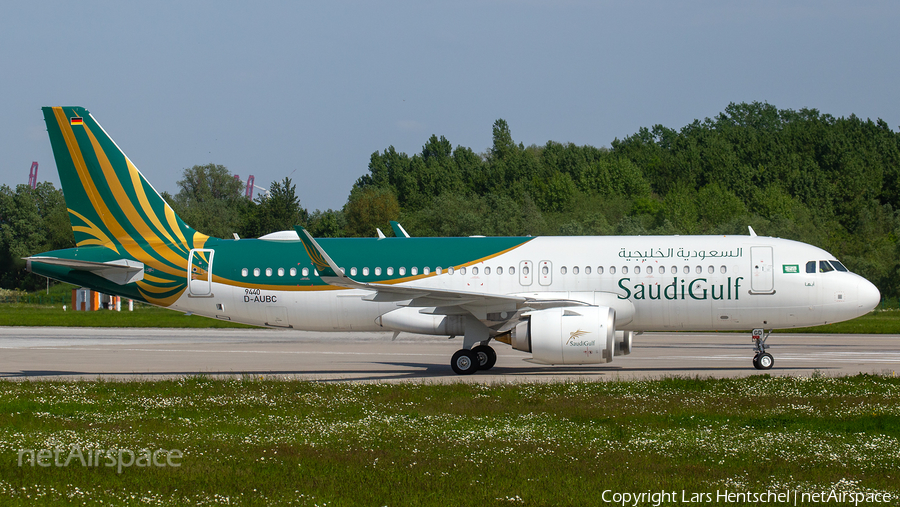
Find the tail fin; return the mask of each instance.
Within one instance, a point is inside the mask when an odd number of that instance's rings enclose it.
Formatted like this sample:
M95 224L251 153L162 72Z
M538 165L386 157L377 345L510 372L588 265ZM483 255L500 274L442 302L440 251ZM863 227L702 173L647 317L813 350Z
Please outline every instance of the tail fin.
M156 287L145 287L149 291L161 296L173 289L177 277L184 278L191 249L203 247L209 237L192 229L185 224L106 133L86 109L79 107L44 107L43 111L77 246L100 246L143 263L158 275L145 278L160 280Z

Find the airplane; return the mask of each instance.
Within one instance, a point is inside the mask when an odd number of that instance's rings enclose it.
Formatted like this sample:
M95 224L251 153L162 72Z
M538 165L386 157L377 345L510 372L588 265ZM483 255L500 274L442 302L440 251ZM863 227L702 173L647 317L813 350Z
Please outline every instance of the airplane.
M819 325L852 319L872 311L881 299L877 288L820 248L791 240L759 236L750 228L747 236L464 237L460 238L411 237L397 224L395 237L345 238L314 238L301 226L252 239L219 239L200 233L183 222L86 109L79 107L44 107L43 111L77 246L27 257L29 271L54 279L186 313L266 327L318 331L403 332L464 338L461 349L452 355L450 366L459 375L490 369L498 357L490 342L496 341L531 355L530 362L549 365L602 364L631 353L635 334L647 331L712 331L753 330L753 367L763 371L775 364L766 341L773 329Z

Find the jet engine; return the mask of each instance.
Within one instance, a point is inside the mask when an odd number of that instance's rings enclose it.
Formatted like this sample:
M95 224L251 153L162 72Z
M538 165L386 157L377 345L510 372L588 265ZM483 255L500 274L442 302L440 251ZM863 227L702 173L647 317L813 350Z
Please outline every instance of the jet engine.
M528 319L518 324L510 333L510 343L514 349L532 353L534 362L546 364L594 364L611 362L614 355L626 354L630 352L630 342L631 334L623 334L618 346L615 328L615 310L605 306L585 306L577 307L555 308L531 312Z

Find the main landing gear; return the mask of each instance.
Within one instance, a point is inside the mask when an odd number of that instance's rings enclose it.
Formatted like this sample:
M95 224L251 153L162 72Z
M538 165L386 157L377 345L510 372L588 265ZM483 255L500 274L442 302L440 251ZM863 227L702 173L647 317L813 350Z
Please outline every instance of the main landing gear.
M479 345L471 349L462 349L453 354L451 361L451 366L454 372L461 375L472 374L479 370L489 370L495 365L497 358L496 352L490 346L484 345Z
M773 356L765 351L768 347L765 343L772 331L766 332L762 329L754 329L752 333L752 339L754 343L754 350L756 353L753 358L752 362L754 367L759 370L767 370L772 368L774 364L774 360Z

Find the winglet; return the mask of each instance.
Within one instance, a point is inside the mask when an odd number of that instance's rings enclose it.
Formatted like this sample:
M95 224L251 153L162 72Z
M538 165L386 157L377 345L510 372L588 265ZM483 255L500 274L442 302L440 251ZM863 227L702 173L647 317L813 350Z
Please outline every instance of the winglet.
M318 272L320 277L326 277L345 278L345 276L337 265L302 226L295 226L295 230L300 238L307 253Z
M402 226L396 221L390 221L390 224L394 232L395 237L402 237L409 238L409 235Z

